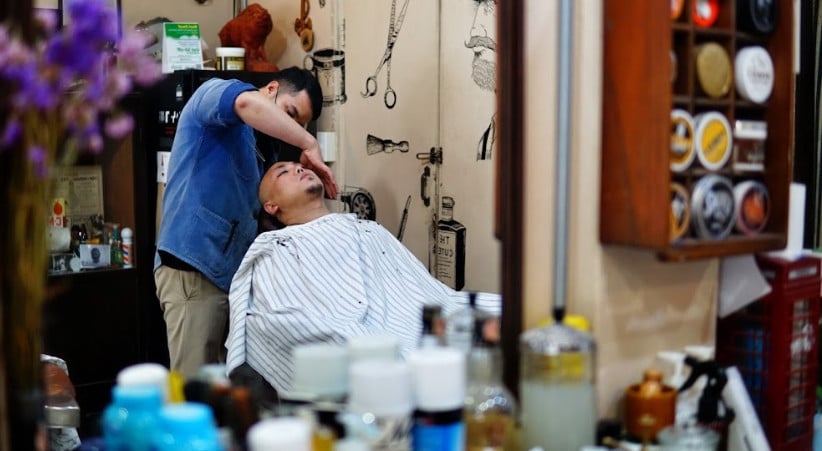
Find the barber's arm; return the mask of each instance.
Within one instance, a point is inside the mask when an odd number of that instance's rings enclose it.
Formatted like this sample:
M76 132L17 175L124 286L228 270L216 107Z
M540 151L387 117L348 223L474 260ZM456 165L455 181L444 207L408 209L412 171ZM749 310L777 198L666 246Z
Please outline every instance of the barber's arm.
M333 199L338 195L338 188L332 171L324 162L316 139L284 111L276 106L273 101L258 91L246 91L239 95L235 102L235 109L239 117L247 124L253 128L268 135L279 139L302 149L300 161L304 166L314 171L323 182L326 196Z

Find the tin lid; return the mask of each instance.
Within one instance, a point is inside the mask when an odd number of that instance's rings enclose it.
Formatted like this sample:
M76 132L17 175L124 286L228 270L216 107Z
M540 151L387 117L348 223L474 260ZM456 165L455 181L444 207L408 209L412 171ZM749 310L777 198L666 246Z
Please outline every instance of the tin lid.
M734 138L761 139L767 139L767 121L751 120L736 120L734 130Z
M767 34L772 32L776 25L778 10L778 2L775 0L737 0L737 21L741 29L755 33Z
M214 50L217 57L245 57L245 48L241 47L218 47Z
M737 184L734 188L734 197L737 209L736 230L746 235L754 235L763 231L767 223L769 215L769 200L768 191L764 184L758 181L752 180L747 180Z
M695 25L702 27L711 27L716 21L719 14L719 0L693 0L693 20Z
M687 111L680 109L674 109L671 113L671 133L670 156L670 169L675 172L681 172L686 170L692 163L696 155L694 147L694 122L693 118Z
M672 20L676 20L680 17L683 10L684 0L671 0L671 14L670 16Z
M709 239L722 239L727 237L732 230L736 220L736 208L734 198L733 186L730 180L723 176L710 174L699 179L695 185L691 197L691 223L698 237Z
M752 102L759 103L764 103L770 96L772 92L774 84L774 69L772 60L767 50L760 46L750 46L742 49L737 52L735 59L735 80L737 90L741 97Z
M697 76L700 86L706 95L715 98L723 97L729 92L732 81L732 68L730 58L726 49L719 44L714 42L708 42L697 47L696 52L696 66Z
M714 111L697 114L694 119L695 127L695 136L694 140L696 153L701 164L708 170L717 170L722 168L728 161L732 153L732 145L733 139L730 124L723 114Z
M681 238L686 234L690 220L690 201L688 192L682 184L675 182L670 183L671 192L670 215L669 221L670 225L670 237L671 241L675 241Z

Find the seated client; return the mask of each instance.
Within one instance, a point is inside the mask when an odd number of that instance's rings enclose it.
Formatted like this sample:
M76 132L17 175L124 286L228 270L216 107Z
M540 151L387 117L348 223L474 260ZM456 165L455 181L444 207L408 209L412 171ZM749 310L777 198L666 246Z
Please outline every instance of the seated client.
M273 216L286 227L260 234L248 250L231 284L229 295L230 323L226 348L228 372L246 363L260 374L278 392L290 391L292 382L292 348L296 345L317 342L345 343L348 337L381 334L397 336L403 358L416 347L421 333L421 310L425 304L441 304L446 315L466 303L467 295L450 288L431 276L421 262L389 232L376 222L358 219L353 213L330 213L325 204L322 183L314 173L295 162L278 162L267 171L260 183L259 198L265 212ZM480 294L477 300L478 306L492 313L498 313L500 297L493 294Z

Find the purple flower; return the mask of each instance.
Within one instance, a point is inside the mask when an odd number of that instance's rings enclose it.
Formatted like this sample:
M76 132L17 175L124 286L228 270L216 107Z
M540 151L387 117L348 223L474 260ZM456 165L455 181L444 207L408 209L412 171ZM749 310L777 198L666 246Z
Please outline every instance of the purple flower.
M19 139L22 134L23 127L19 120L15 118L10 118L6 125L1 138L0 139L0 147L7 148L14 144Z
M47 154L44 148L38 145L36 145L29 148L28 153L28 157L34 166L35 172L39 177L43 178L47 175L48 171L46 166Z
M105 124L105 131L106 135L115 138L122 138L132 131L134 126L134 120L129 114L119 114L108 119Z
M107 6L107 0L66 0L65 6L69 19L66 26L57 30L54 15L40 14L35 18L41 26L39 40L30 44L21 39L16 33L0 23L0 82L7 86L9 94L0 100L3 104L0 108L7 112L5 125L0 132L0 150L22 148L38 174L45 177L48 163L59 160L55 143L59 140L61 149L72 143L84 151L101 152L104 143L100 127L109 136L121 138L133 129L133 119L125 113L117 111L118 103L132 88L133 84L148 85L158 81L162 76L159 64L144 52L147 37L135 31L127 33L120 39L117 12ZM103 125L100 119L108 115Z

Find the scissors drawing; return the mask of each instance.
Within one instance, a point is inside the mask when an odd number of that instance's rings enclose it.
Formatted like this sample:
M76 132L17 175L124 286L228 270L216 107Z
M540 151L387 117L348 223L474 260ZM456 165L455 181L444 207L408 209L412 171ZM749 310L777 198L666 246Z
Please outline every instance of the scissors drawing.
M384 64L386 67L386 88L384 96L384 102L387 108L391 109L396 105L397 97L395 92L391 87L390 83L391 67L391 61L393 50L395 44L404 20L409 2L409 0L404 0L398 16L396 13L396 6L397 0L392 0L391 15L388 31L386 50L373 75L369 76L366 81L366 90L360 94L364 97L373 97L377 92L377 77Z

